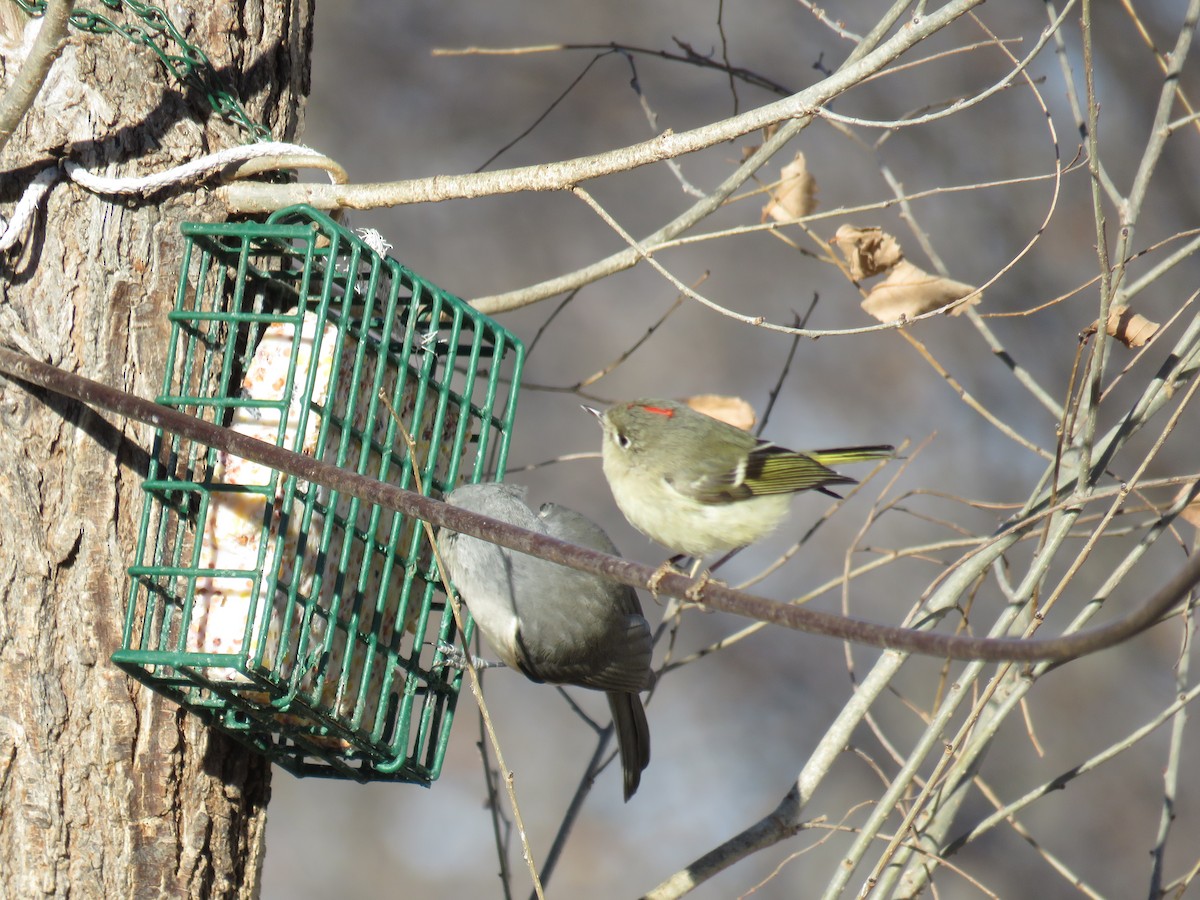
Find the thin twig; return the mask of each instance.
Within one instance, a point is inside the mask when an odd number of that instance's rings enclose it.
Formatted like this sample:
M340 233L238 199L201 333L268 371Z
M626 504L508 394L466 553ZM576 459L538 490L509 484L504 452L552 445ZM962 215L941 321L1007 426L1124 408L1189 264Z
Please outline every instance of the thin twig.
M1119 740L1115 741L1102 751L1071 767L1056 777L1044 782L985 818L966 833L950 842L944 851L947 856L956 852L988 831L997 824L1026 808L1040 797L1062 789L1071 782L1135 746L1146 736L1174 717L1182 708L1200 696L1200 686L1193 686L1149 720Z
M1188 723L1188 708L1183 704L1172 718L1166 765L1163 771L1163 792L1159 826L1151 853L1152 863L1148 897L1164 897L1163 882L1168 840L1177 815L1181 763L1185 758L1183 749ZM1181 650L1176 668L1175 687L1177 696L1183 696L1190 688L1190 656L1195 633L1195 611L1182 617ZM1193 552L1200 548L1193 545Z
M422 525L435 560L443 590L449 602L459 635L464 637L463 647L464 665L468 672L474 696L499 768L512 811L523 853L532 880L534 892L538 900L544 900L543 889L517 799L513 774L504 761L502 749L483 696L481 680L469 647L465 641L466 623L459 599L452 587L433 527L428 521L422 520ZM417 445L389 400L386 391L381 389L378 396L391 415L407 447L410 466L418 493L424 494L423 480L416 462L418 455ZM502 868L507 869L505 862L501 860Z
M230 212L253 213L270 212L299 202L325 209L341 208L368 209L405 204L469 198L524 191L563 190L590 179L621 172L723 143L773 124L807 121L816 109L886 65L929 36L945 28L984 0L950 0L942 8L901 30L870 52L818 83L787 98L702 127L677 134L668 131L655 139L605 153L559 162L501 171L362 185L228 185L217 190Z
M582 81L590 70L598 61L606 56L611 55L612 50L594 55L582 70L530 125L514 138L494 152L487 160L474 170L475 174L484 171L497 159L534 131Z

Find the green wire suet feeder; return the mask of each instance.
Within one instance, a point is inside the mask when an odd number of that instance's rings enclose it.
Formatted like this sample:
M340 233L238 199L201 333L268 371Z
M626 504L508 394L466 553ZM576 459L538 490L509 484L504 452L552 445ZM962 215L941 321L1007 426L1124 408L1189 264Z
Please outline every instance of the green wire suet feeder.
M188 440L159 431L149 466L122 645L112 658L124 670L296 774L430 783L440 772L462 673L433 668L436 643L456 634L422 522ZM185 245L160 403L344 468L435 496L492 472L503 472L523 357L522 344L495 322L375 250L315 209L293 206L260 223L184 223ZM411 459L404 431L417 445Z

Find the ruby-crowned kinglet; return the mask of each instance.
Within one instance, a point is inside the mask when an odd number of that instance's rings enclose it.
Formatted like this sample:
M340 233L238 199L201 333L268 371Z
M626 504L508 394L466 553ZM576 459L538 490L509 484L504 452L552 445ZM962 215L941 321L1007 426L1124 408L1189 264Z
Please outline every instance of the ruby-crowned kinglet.
M650 667L653 647L650 628L633 588L444 529L439 534L439 547L453 582L489 645L505 664L537 682L574 685L606 691L622 763L625 801L635 793L650 756L650 734L639 692L650 688L655 680ZM527 504L523 487L494 483L459 486L445 498L448 504L616 556L620 554L603 530L581 514L556 504L544 504L536 515Z
M703 414L677 401L644 399L616 405L603 412L585 407L599 418L604 432L602 445L603 469L618 507L636 529L674 551L698 558L753 543L770 533L788 512L791 493L812 489L837 497L827 485L856 483L854 479L831 470L829 465L893 457L895 449L887 444L801 452L792 451L755 438L752 434Z

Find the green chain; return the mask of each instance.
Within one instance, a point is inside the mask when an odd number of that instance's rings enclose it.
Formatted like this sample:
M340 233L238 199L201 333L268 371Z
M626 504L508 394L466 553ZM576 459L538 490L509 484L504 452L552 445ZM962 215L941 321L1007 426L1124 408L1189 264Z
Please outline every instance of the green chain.
M76 29L96 34L117 34L131 42L152 50L171 74L181 83L197 89L206 96L213 110L248 133L254 141L269 141L274 138L264 125L252 121L238 98L221 86L216 70L205 53L188 42L161 8L136 0L98 0L102 5L114 11L127 7L141 19L142 24L120 25L93 10L75 9L69 20ZM27 13L37 16L45 14L47 0L13 0ZM172 42L179 47L179 53L171 53L166 49Z

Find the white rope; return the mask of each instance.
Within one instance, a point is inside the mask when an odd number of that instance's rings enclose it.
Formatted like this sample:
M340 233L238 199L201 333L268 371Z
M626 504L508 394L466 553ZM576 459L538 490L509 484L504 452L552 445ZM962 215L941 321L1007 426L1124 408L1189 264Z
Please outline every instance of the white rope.
M32 221L45 196L60 174L59 166L55 165L42 170L27 187L14 209L11 219L6 223L0 215L0 227L4 230L0 236L0 252L6 251L13 247Z
M305 146L280 142L266 142L232 147L165 171L142 177L105 177L90 172L74 161L64 160L62 168L73 182L97 194L120 195L149 194L167 187L188 183L217 173L230 166L261 158L274 156L325 159L325 155ZM42 170L31 182L14 208L11 218L7 223L0 215L0 253L13 248L28 229L51 187L59 179L60 167L56 165ZM336 178L331 171L328 177L336 183Z
M96 193L121 195L151 193L167 187L193 181L218 172L231 165L267 156L302 156L312 158L325 158L323 153L300 145L278 142L266 142L232 147L165 171L140 177L112 178L93 174L69 159L64 165L68 175L75 183Z

